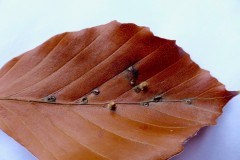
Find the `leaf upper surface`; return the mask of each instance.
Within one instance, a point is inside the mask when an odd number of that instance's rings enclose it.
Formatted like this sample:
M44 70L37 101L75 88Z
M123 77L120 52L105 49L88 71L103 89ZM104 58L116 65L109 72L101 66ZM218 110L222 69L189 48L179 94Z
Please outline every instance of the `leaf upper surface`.
M115 21L107 24L87 29L77 32L70 32L57 35L36 48L25 53L7 63L0 71L0 128L24 146L38 158L42 160L85 160L89 159L114 160L139 160L167 159L182 151L184 142L191 137L202 127L215 124L216 118L221 114L223 106L238 92L228 92L224 86L190 59L189 55L176 45L174 41L157 37L152 34L148 28L136 26L135 24L122 24Z

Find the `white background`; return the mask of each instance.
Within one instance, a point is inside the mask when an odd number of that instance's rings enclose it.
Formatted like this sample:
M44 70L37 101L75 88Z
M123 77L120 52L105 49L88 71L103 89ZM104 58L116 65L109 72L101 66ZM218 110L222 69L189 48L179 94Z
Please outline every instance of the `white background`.
M107 23L113 20L117 20L121 22L132 22L144 26L148 26L154 34L165 38L177 40L177 44L190 54L193 60L198 63L201 67L210 71L213 76L217 77L220 82L224 83L229 90L240 90L240 0L135 0L50 0L0 0L0 67L9 60L16 56L33 48L45 41L56 34L68 31L77 31L85 28ZM240 108L239 104L240 100L240 95L228 103L224 110L224 114L219 118L217 126L209 127L200 131L198 135L186 144L185 151L172 160L240 160ZM5 134L0 131L0 160L32 160L36 159L26 150Z

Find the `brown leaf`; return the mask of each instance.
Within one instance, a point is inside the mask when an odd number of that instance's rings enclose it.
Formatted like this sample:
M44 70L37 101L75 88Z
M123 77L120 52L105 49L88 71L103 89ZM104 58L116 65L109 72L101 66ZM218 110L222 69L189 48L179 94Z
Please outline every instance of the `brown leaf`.
M187 54L172 41L153 36L149 29L144 27L139 27L133 24L121 24L115 21L108 24L75 32L63 33L52 38L38 47L10 61L0 71L0 128L31 151L35 156L42 160L85 160L89 159L138 160L166 159L182 151L184 142L204 126L215 124L215 120L221 114L223 106L238 92L229 92L225 90L224 86L193 62Z

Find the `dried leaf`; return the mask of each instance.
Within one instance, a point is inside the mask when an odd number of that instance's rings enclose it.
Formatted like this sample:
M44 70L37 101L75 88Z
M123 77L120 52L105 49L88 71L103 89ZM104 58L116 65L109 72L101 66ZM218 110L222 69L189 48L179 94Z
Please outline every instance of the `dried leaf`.
M146 27L139 27L133 24L121 24L115 21L108 24L75 32L63 33L52 38L38 47L10 61L0 71L0 128L5 132L23 145L37 157L42 160L81 160L93 159L134 160L167 159L182 151L184 142L195 134L201 127L215 124L215 120L221 114L223 106L238 92L229 92L225 90L224 86L211 76L207 71L203 70L190 59L189 55L176 45L174 41L164 39L154 36Z

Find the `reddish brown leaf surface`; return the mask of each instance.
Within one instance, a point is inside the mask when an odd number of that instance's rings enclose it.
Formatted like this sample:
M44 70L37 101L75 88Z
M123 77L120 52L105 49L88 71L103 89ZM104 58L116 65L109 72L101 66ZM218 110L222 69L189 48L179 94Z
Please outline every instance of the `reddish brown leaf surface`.
M214 124L217 117L221 114L223 106L238 93L226 91L223 85L192 61L188 55L172 41L156 37L146 27L139 27L133 24L121 24L115 21L108 24L83 30L78 32L63 33L52 38L38 47L10 61L0 71L0 128L19 142L41 160L87 160L91 159L134 160L154 160L167 159L183 150L183 142L194 135L201 127ZM117 109L113 112L106 107L109 102L115 102ZM81 106L83 97L87 97L88 103ZM151 102L157 96L160 102ZM144 91L135 92L136 88ZM56 102L48 102L53 100L56 96ZM50 95L55 96L47 100ZM141 103L146 101L150 102L148 107L148 103ZM145 82L146 86L142 86Z

